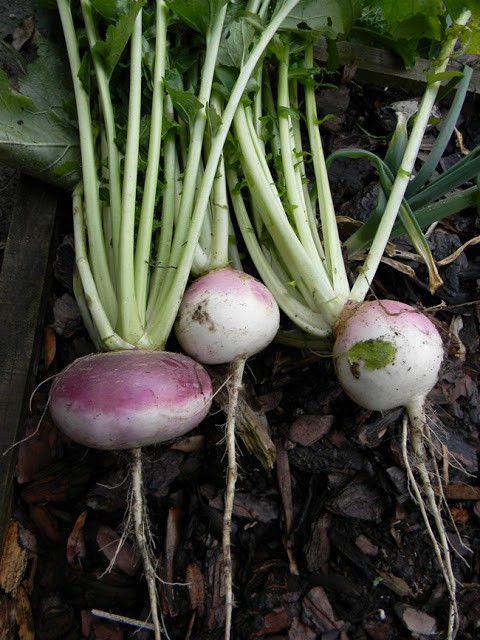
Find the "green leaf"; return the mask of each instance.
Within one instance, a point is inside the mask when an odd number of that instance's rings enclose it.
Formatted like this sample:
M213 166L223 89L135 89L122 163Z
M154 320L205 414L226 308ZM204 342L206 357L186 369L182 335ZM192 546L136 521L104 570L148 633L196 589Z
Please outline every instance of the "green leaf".
M396 353L396 347L390 341L379 338L377 339L371 339L357 342L347 351L346 355L350 364L354 364L363 361L365 369L370 370L375 370L384 368L394 360Z
M227 0L166 0L166 3L175 14L188 26L206 36L212 21L218 14L221 8L226 4Z
M4 72L0 70L0 161L8 165L20 168L24 172L47 182L68 190L73 189L79 180L80 159L78 133L74 120L70 116L67 106L71 100L71 91L69 71L65 64L65 59L58 49L50 43L43 42L39 47L39 58L28 67L26 75L19 79L19 91L12 89Z
M192 92L183 89L180 76L175 71L167 71L165 78L165 87L172 101L175 110L181 119L188 124L192 125L199 111L203 106L202 104Z
M219 49L217 59L217 63L222 66L233 67L237 69L241 68L254 40L256 31L252 24L245 19L241 19L228 25L222 38Z
M322 34L328 38L335 39L348 34L355 21L359 18L364 3L363 0L301 0L282 25L282 29L290 31L298 31L306 35L310 35L317 38Z
M105 40L97 42L93 48L93 53L101 58L104 62L106 73L110 78L131 36L134 24L139 11L143 4L141 0L136 1L127 3L127 8L126 12L121 14L116 23L108 26Z

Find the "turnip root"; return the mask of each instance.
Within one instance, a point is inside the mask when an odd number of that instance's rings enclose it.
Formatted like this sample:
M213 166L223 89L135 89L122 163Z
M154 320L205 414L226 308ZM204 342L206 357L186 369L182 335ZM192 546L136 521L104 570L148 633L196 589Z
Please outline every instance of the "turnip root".
M217 364L230 363L230 375L228 380L229 402L226 426L227 476L224 505L222 544L225 586L225 640L230 638L234 602L231 545L231 526L237 471L235 444L235 425L238 402L246 360L266 347L274 338L279 328L280 316L279 308L273 296L265 286L252 276L227 267L212 271L194 281L185 292L175 326L176 335L183 349L200 362L207 364Z
M444 355L442 339L434 324L423 314L411 306L392 300L377 300L372 302L348 303L335 328L334 365L340 382L344 390L357 404L371 410L382 411L401 406L406 408L406 416L403 422L402 454L410 487L421 513L448 590L451 604L447 638L454 639L458 629L458 611L456 597L456 582L453 572L447 535L427 465L434 458L425 412L425 398L437 382ZM416 473L420 477L423 494L416 480Z
M208 413L212 399L212 387L210 379L204 368L196 362L182 354L136 350L92 354L76 360L59 375L53 384L50 396L50 411L57 426L72 439L88 447L103 449L130 449L160 443L182 435L198 425Z
M141 447L166 441L180 436L197 426L206 416L210 408L213 395L210 377L202 366L185 355L158 351L127 350L93 354L76 360L59 375L52 386L49 403L51 414L56 425L73 440L85 446L102 449L131 449L131 491L124 531L133 528L137 545L141 554L150 600L152 621L156 640L161 639L162 627L160 622L156 581L156 569L149 518L144 497Z
M197 279L187 288L182 301L175 326L176 335L184 351L200 362L207 364L216 364L227 363L241 357L248 358L265 348L273 339L278 331L280 317L278 305L269 290L260 282L252 276L230 268L223 268L211 272Z
M424 398L436 384L443 359L443 342L435 326L427 317L411 306L392 300L377 300L358 304L348 303L336 326L336 338L333 351L335 370L344 390L359 405L372 410L386 410L401 406L406 406L416 397Z

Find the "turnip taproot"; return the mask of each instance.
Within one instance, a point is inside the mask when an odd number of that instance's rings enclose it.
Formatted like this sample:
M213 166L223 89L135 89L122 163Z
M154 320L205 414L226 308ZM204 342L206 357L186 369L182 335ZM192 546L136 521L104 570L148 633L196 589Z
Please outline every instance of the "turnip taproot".
M231 362L238 358L247 358L259 352L272 342L279 328L280 316L278 305L269 290L255 278L243 272L226 267L212 271L194 281L185 291L175 326L175 332L184 351L203 364L219 364Z
M338 378L347 394L358 404L368 409L381 411L407 405L418 397L424 398L436 384L444 355L442 339L434 324L418 310L406 304L393 300L376 300L368 302L347 304L335 327L336 338L333 350L334 364Z
M207 416L212 400L212 385L209 375L201 365L185 355L174 353L137 350L128 350L116 352L97 353L78 359L62 371L52 386L49 405L51 414L58 427L75 441L89 447L101 449L128 449L160 443L180 436L198 425Z

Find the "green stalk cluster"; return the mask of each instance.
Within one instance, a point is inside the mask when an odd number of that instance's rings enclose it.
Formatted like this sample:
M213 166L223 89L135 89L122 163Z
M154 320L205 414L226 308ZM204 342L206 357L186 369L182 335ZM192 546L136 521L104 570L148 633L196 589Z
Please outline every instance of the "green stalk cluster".
M470 78L468 68L464 71L456 99L437 147L433 150L426 170L413 181L414 167L425 131L461 27L470 20L470 11L463 11L447 33L442 48L433 67L411 131L407 131L407 118L398 115L398 125L385 161L366 151L348 150L338 152L326 161L323 151L316 108L316 75L320 71L314 66L312 37L296 33L281 33L263 67L257 74L258 91L246 94L235 115L227 160L227 172L233 208L244 242L260 276L274 294L281 308L301 333L292 339L303 342L306 334L319 338L331 336L334 325L347 301L362 302L367 295L392 232L407 231L416 249L430 268L432 291L441 283L421 226L431 212L422 196L423 189L438 198L478 174L477 151L436 182L427 181L433 172L454 127ZM380 186L379 202L370 222L344 245L351 256L360 245L368 250L365 261L350 288L328 180L328 166L340 155L353 157L368 156L374 163L378 171ZM451 203L457 208L473 202L476 196L476 187ZM269 77L279 78L274 87Z
M222 41L226 32L244 12L227 0L189 2L168 0L112 4L91 0L81 0L79 9L73 9L70 0L57 0L74 87L81 149L81 181L73 193L77 272L75 291L85 322L99 349L114 350L128 348L163 349L169 335L190 273L205 271L233 262L239 264L239 256L229 238L232 232L222 158L224 144L237 107L254 70L272 37L299 0L266 4L266 19L245 45L242 62L228 87L217 80Z

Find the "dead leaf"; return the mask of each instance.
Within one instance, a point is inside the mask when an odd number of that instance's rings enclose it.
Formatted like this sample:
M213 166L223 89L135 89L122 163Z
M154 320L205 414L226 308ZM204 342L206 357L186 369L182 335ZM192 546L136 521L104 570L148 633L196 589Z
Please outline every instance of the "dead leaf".
M200 451L204 448L205 444L205 436L201 434L198 435L188 436L172 444L171 449L179 451L183 453L192 453Z
M411 596L412 594L411 590L408 584L401 578L391 573L384 571L379 570L378 573L382 580L382 584L389 589L401 597Z
M76 569L81 569L83 561L86 556L86 547L83 532L88 510L85 510L78 516L73 529L68 538L67 543L67 561L70 566Z
M205 591L203 574L198 564L194 562L190 562L187 566L186 573L186 581L188 585L188 589L190 600L190 604L193 611L198 610L198 613L202 616L205 609Z
M303 609L304 617L319 634L324 634L330 631L342 629L343 622L337 618L335 613L324 589L320 586L316 586L310 590L303 600Z
M30 16L23 20L19 27L16 28L13 34L12 43L12 47L18 52L23 46L23 45L31 39L35 31L35 22L33 16Z
M329 432L335 422L335 417L331 415L302 415L294 421L289 430L288 437L290 440L302 446L309 446L317 441Z
M35 571L37 558L36 551L36 541L34 536L30 532L26 530L15 520L11 520L8 527L2 556L0 560L0 586L6 593L15 595L25 578L31 579L31 573Z
M0 595L0 640L10 640L15 637L16 633L15 612L14 605L10 597Z
M31 608L28 596L24 588L21 585L16 592L15 603L15 612L18 629L18 636L19 640L35 640L35 632Z
M26 421L24 439L19 443L18 450L18 455L15 470L16 479L19 484L24 484L33 480L40 470L45 468L52 462L58 435L58 430L48 418L44 417L40 425L37 419L30 419Z
M56 354L56 335L53 329L49 326L46 326L44 334L44 365L47 371L54 359Z
M100 550L110 562L115 558L114 566L128 575L133 576L138 570L140 563L140 557L136 550L129 544L125 541L122 542L120 536L112 529L106 525L102 525L98 528L96 539Z
M437 626L436 619L429 615L408 605L398 605L395 608L397 614L409 631L414 634L417 634L428 637L435 636L437 633Z

